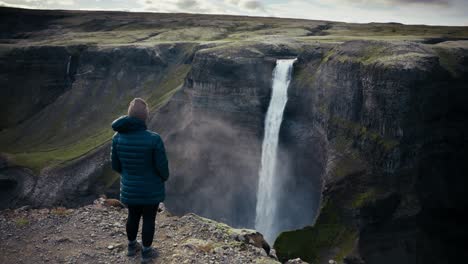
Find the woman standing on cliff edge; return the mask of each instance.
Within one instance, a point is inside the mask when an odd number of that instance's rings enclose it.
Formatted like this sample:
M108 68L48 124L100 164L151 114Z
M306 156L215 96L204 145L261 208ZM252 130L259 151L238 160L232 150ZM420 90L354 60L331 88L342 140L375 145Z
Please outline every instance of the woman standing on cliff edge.
M163 142L160 136L156 133L147 129L146 122L148 115L148 107L146 102L140 98L136 98L130 102L128 110L128 115L120 117L112 122L112 127L115 132L112 140L111 155L112 169L121 174L120 201L128 206L128 217L126 225L126 229L128 240L128 256L135 256L138 245L136 240L140 219L143 215L142 240L143 245L142 254L142 263L147 263L152 258L153 252L151 245L153 240L155 229L155 220L159 203L164 201L165 197L165 183L169 176L168 163Z

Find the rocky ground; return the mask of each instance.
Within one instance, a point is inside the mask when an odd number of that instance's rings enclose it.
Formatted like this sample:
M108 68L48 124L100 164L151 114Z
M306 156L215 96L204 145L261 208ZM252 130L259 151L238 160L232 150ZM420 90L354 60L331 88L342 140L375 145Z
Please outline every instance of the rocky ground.
M25 207L13 210L7 209L0 212L0 263L6 264L11 263L139 263L140 255L133 257L126 257L126 243L125 224L127 213L126 208L107 206L104 199L100 198L90 205L74 209L61 208L43 209L32 209ZM278 263L273 250L268 255L262 247L263 239L261 235L252 230L235 229L223 224L192 214L188 214L181 217L173 216L162 207L157 217L157 227L153 245L156 249L158 255L152 263ZM142 239L139 233L138 240Z

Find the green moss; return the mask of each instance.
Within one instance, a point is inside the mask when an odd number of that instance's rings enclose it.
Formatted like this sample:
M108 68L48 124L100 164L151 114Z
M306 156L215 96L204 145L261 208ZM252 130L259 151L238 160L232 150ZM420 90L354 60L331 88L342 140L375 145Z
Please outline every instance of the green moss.
M345 256L353 248L349 245L356 239L356 230L347 226L342 220L338 212L336 205L331 202L326 201L320 213L320 215L315 225L303 228L299 230L289 231L281 233L274 243L274 247L280 261L285 261L289 259L300 257L302 260L313 263L320 263L324 261L322 254L324 250L337 249L337 257Z
M335 166L334 171L333 169L334 178L341 178L359 170L361 167L361 162L358 160L352 158L344 157L342 157Z
M53 208L50 212L52 214L58 216L65 216L70 214L70 212L64 207L55 207L57 208Z
M438 47L433 49L437 52L439 58L439 62L442 67L443 67L448 71L455 77L459 76L458 75L457 70L457 65L459 64L457 58L456 53L452 52L451 53L449 49L441 48Z
M379 145L382 146L385 151L387 151L387 152L392 150L399 145L399 143L398 141L394 139L386 138L381 137L379 141L378 142Z
M186 28L180 28L166 31L144 41L198 41L203 40L203 41L220 39L224 37L226 33L226 29L218 27L188 27L190 28L184 27Z
M349 61L356 62L364 64L370 64L375 62L379 60L385 55L385 51L386 47L384 45L374 44L375 45L369 44L362 48L359 54L352 56L340 54L333 53L329 55L328 54L328 59L332 58L339 61L343 63Z
M416 25L403 25L378 23L360 24L351 24L336 22L327 22L328 26L326 29L317 31L316 27L325 23L321 21L314 21L274 18L219 16L212 16L208 15L188 17L182 14L168 14L171 18L155 14L153 18L146 15L128 13L128 23L123 23L119 17L109 16L106 22L97 22L95 15L70 17L69 14L58 20L53 20L56 25L64 25L59 34L50 34L47 39L30 37L25 44L32 45L61 45L90 44L114 46L131 45L153 45L157 43L224 41L237 41L252 40L259 41L283 39L305 42L323 42L334 43L352 40L411 41L419 41L429 38L439 38L443 37L462 38L468 37L468 30L464 27L440 27ZM26 41L22 40L21 45Z
M103 106L103 114L98 116L90 116L82 129L71 131L65 125L70 114L72 107L65 105L61 105L63 110L54 116L58 117L50 121L51 126L43 126L33 135L22 135L23 131L19 126L7 131L2 131L0 142L2 152L9 153L14 163L20 166L31 168L35 173L39 173L41 169L47 166L55 166L78 158L109 142L114 132L110 129L109 124L114 117L125 113L126 104L135 96L131 94L125 94L124 98L118 97L120 84L116 80L112 80L105 86L110 95L104 97L101 102ZM172 96L181 85L190 69L190 65L183 64L174 67L162 81L150 76L144 84L144 93L142 97L148 100L152 111L156 110ZM106 185L111 185L117 178L111 173L104 173L103 180ZM98 91L101 83L93 89L92 93ZM94 98L98 95L94 94L90 97ZM21 134L21 140L16 140Z
M362 193L358 193L352 201L351 204L352 208L359 208L366 204L367 203L373 200L375 200L376 194L377 193L375 189L371 188Z
M309 32L309 31L303 28L299 27L279 27L277 28L272 28L252 31L248 31L231 34L229 36L230 39L249 39L261 37L272 36L298 37L302 36L306 36Z
M349 138L355 138L363 140L367 140L370 141L381 149L385 152L390 152L399 145L399 141L393 138L385 137L381 135L376 131L361 125L361 124L340 118L336 117L332 117L330 120L331 124L337 126L342 132L344 134Z
M429 57L430 55L414 52L409 52L407 53L395 55L389 55L381 56L373 58L370 62L377 62L381 63L385 65L390 65L402 62L408 63L414 61Z
M105 44L109 45L116 44L130 44L136 42L142 42L147 40L151 40L153 35L162 31L155 29L147 29L143 30L116 30L110 31L88 32L78 32L80 31L68 32L59 36L61 37L56 37L52 36L46 40L39 41L34 44L38 45L65 45L88 44L98 44L102 45Z
M382 58L383 54L385 54L385 50L387 49L384 45L380 45L376 44L378 45L369 45L364 49L364 53L363 56L361 56L359 60L365 64L367 64L372 63L381 58Z
M19 227L23 227L30 224L29 220L25 217L19 217L14 220L15 224Z
M329 50L325 55L322 60L322 62L326 62L330 60L335 53L335 50L333 49L331 50Z
M63 162L73 160L93 150L109 141L113 134L113 130L107 129L96 135L84 138L75 143L53 149L34 152L11 153L14 163L18 165L30 168L37 173L44 167L57 165Z
M332 59L338 61L342 63L350 62L364 64L362 65L377 64L386 66L397 65L402 65L403 63L406 65L413 65L416 67L419 61L432 56L427 54L416 52L408 52L400 54L395 54L395 52L391 50L389 51L387 50L389 46L385 42L379 41L381 42L370 42L365 46L360 49L358 53L354 54L343 54L337 51L333 50L329 51L324 57L323 62L326 62Z
M397 39L401 38L408 39L420 39L431 38L439 36L447 36L451 35L462 36L466 36L468 32L466 28L460 27L429 26L419 25L404 25L379 23L359 24L355 24L335 23L332 28L325 32L329 33L328 37L333 36L350 36L355 38L366 37L364 38L387 39Z
M219 245L220 246L227 246L231 248L235 248L243 246L244 242L233 240L225 240L228 241L227 243L225 242Z
M318 105L318 111L322 114L327 114L328 112L328 108L326 104L322 102L321 101Z
M147 83L145 89L154 89L154 90L147 99L147 101L153 111L158 108L168 100L182 85L187 75L191 68L191 65L183 64L174 69L156 88L156 84Z
M306 87L310 87L310 83L311 84L314 82L315 78L315 72L312 72L310 71L306 68L301 68L296 71L295 73L294 80L298 82Z
M332 258L335 260L342 261L346 256L350 255L355 248L357 243L358 236L358 232L354 230L352 230L344 233L341 239L341 244L336 255Z

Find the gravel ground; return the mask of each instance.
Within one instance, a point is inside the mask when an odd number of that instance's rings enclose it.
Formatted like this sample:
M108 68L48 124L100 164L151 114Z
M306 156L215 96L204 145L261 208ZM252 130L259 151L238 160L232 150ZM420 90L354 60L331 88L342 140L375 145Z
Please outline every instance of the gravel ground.
M75 209L58 208L48 209L30 209L26 207L13 210L7 209L0 212L0 263L4 264L15 263L140 263L140 254L134 257L126 257L127 240L125 232L125 223L128 209L104 205L104 199L100 198L90 205ZM276 260L273 249L268 256L266 252L259 244L258 239L264 240L259 234L252 230L235 229L228 226L193 214L189 214L181 217L173 216L163 208L158 214L156 232L153 244L158 255L153 259L153 263L243 263L280 263ZM142 240L140 236L140 230L138 240Z

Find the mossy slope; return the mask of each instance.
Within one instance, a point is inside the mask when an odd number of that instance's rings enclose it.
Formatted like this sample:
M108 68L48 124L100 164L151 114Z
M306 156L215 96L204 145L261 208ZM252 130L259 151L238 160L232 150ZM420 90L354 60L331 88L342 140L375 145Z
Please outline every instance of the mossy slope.
M0 132L0 140L1 152L7 153L12 157L15 164L33 169L38 172L46 166L53 166L79 157L95 149L109 141L113 134L110 124L115 118L126 113L127 104L134 97L142 97L148 101L153 112L166 102L177 89L181 87L185 77L190 69L190 65L183 63L190 54L192 45L188 44L174 48L170 48L175 55L170 54L171 61L165 65L156 64L167 55L157 55L152 48L134 49L128 48L123 51L112 49L87 50L80 55L80 64L77 70L76 79L71 88L42 110L19 125ZM168 47L164 45L157 48L158 52L167 52ZM147 60L135 59L146 55L151 55Z

